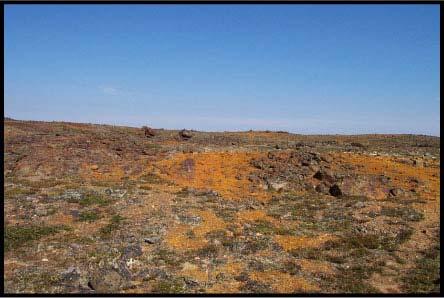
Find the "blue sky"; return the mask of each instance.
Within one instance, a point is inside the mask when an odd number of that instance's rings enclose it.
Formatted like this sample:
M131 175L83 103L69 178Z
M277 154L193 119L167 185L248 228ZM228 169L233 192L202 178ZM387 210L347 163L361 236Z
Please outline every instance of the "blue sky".
M317 134L406 133L440 135L440 72L439 5L5 5L5 84L4 97L5 115L16 119L100 123L135 126L148 125L159 128L188 128L211 131L265 129Z

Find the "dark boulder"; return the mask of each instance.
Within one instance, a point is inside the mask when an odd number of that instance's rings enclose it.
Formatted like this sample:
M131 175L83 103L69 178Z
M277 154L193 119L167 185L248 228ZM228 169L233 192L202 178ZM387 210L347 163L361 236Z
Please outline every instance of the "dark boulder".
M154 130L154 129L151 128L146 126L143 126L142 129L143 130L145 135L147 138L151 138L155 136L156 134Z
M179 133L179 137L183 140L187 140L193 137L193 135L191 131L183 129Z
M317 171L314 175L313 178L330 183L334 183L336 179L335 178L333 174L330 170L325 169Z
M342 192L340 187L336 184L334 184L334 185L330 187L329 192L331 195L337 197L342 195Z

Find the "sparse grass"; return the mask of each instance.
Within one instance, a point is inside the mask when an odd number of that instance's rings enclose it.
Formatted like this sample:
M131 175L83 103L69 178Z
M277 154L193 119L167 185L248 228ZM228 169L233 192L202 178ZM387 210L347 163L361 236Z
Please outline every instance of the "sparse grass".
M147 185L141 185L139 188L143 190L152 190L153 188L151 186Z
M207 233L205 235L206 238L211 240L212 239L223 239L227 237L227 233L226 232L224 229L220 229L218 230L214 230Z
M187 188L185 187L180 190L181 191L176 192L176 194L178 197L185 198L189 196L189 193Z
M219 251L219 247L215 245L211 244L197 250L196 253L199 257L204 258L213 258L217 256Z
M406 207L399 207L395 208L383 207L381 210L381 215L383 215L391 217L398 217L408 221L419 221L423 219L424 215L421 213L412 208Z
M299 249L294 249L289 252L292 256L297 258L300 259L322 260L324 259L324 255L322 254L322 250L318 248L303 248Z
M182 293L185 289L185 284L183 280L182 279L174 278L176 279L168 280L163 280L158 282L153 288L152 292L157 293L173 294Z
M144 144L144 149L153 150L157 150L154 152L158 152L156 151L162 149L162 147L160 144L154 143L146 143L148 144Z
M4 231L5 251L19 247L31 241L39 239L45 236L51 235L59 232L63 230L71 230L68 226L61 225L55 226L30 225L28 226L6 226Z
M226 241L222 241L223 246L227 247L230 251L235 252L237 252L246 255L252 254L258 251L266 249L269 246L270 242L268 239L262 238L248 239L250 240L243 241L233 238L233 239Z
M28 272L24 272L14 276L14 283L23 288L26 292L35 293L47 293L54 289L52 288L60 283L60 275L53 272L49 272L45 271L44 272L38 271Z
M272 235L276 234L279 235L291 235L292 231L289 229L282 227L277 227L270 222L265 220L256 220L253 224L252 228L250 228L251 231L255 233L259 233L265 235Z
M167 249L162 249L158 250L155 257L154 256L154 260L158 265L161 260L166 264L172 266L177 266L181 263L181 259L172 251Z
M34 189L41 189L54 187L58 185L63 184L63 181L55 179L41 179L43 180L34 181L23 179L14 179L14 183L16 184L20 184Z
M268 221L264 220L256 220L251 228L251 231L255 233L260 233L265 235L269 235L274 233L275 228L273 224Z
M190 230L186 232L186 235L188 239L196 239L196 236L193 230Z
M99 231L102 237L106 238L110 236L112 232L120 228L125 218L120 216L121 215L113 215L110 220L110 223L100 229L100 231Z
M110 200L105 198L100 195L96 194L85 194L79 202L80 205L84 207L94 205L104 206L109 204L110 202Z
M146 173L139 177L139 180L143 181L147 183L154 184L164 184L169 182L163 179L157 175L153 173Z
M216 215L220 218L221 218L226 221L233 221L236 217L236 212L233 210L225 208L219 208L215 210Z
M281 267L282 272L292 274L290 275L295 275L300 273L301 271L301 266L291 261L287 261L282 264L282 269Z
M84 211L79 214L79 221L83 221L92 222L98 220L100 217L98 213L94 211Z
M28 189L19 187L15 187L13 188L9 188L5 189L4 198L7 199L13 199L26 196L29 195L35 194L38 190L39 189L32 188Z
M92 186L103 187L116 187L116 181L112 181L100 180L95 179L90 182Z
M46 216L49 216L54 214L58 212L56 211L58 211L56 207L52 206L48 208Z
M336 278L335 283L339 288L339 292L348 293L378 293L378 290L373 287L366 282L373 272L375 272L375 268L371 268L370 266L360 265L362 264L357 264L344 269L340 269L341 273Z
M440 293L440 249L439 244L424 253L424 256L416 261L416 267L412 270L405 276L402 279L405 289L407 293Z

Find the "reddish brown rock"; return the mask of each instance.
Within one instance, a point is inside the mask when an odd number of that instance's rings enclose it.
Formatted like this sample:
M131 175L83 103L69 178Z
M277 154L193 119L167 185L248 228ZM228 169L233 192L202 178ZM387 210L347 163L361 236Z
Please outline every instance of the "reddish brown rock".
M154 130L154 129L151 128L146 126L143 126L142 128L146 137L149 138L151 138L155 136L156 134Z

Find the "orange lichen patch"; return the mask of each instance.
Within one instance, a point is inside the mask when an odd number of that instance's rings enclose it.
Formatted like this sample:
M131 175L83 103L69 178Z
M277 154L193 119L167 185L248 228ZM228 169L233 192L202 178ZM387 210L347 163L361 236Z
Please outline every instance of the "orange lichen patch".
M208 272L202 270L196 265L187 262L185 263L184 263L182 267L183 267L180 273L180 275L187 277L189 277L200 282L207 282L208 280Z
M244 210L237 213L237 218L241 221L254 221L259 220L268 221L274 224L279 224L279 221L272 217L267 215L263 210Z
M224 229L226 226L226 222L216 216L213 212L206 210L204 211L195 212L202 218L202 222L200 225L193 228L193 231L197 237L201 237L205 236L206 233L216 230Z
M187 232L193 230L187 225L179 225L170 229L166 238L166 241L171 248L178 250L193 250L202 248L206 246L208 242L206 239L202 239L201 237L197 238L191 238L187 236Z
M402 163L394 157L378 156L369 156L360 154L346 153L332 153L336 160L334 168L337 169L338 165L350 164L356 167L355 168L354 172L364 174L385 175L391 177L391 182L394 186L406 189L410 189L412 186L410 181L413 177L424 182L427 191L421 191L420 196L426 199L437 200L440 196L440 169L437 167L417 167L408 164Z
M80 169L80 174L83 179L89 180L116 181L120 181L125 175L124 170L120 167L115 165L111 166L104 166L100 167L95 164L91 164L83 163Z
M248 179L248 175L258 170L250 165L251 158L257 158L263 154L256 152L249 153L245 152L206 152L204 153L183 153L177 154L168 159L158 162L157 165L161 173L159 174L162 178L174 181L178 185L184 187L192 187L198 189L212 189L216 191L226 198L233 199L252 197L262 200L267 200L271 197L268 193L262 190L255 190L253 185Z
M206 293L222 294L229 293L240 293L240 287L243 283L236 281L226 281L226 282L215 284L210 288L206 289Z
M179 250L190 250L202 248L208 244L208 240L205 239L205 234L212 231L217 230L223 229L226 227L226 223L215 215L210 211L200 211L196 213L202 218L202 222L199 226L191 227L188 225L178 225L172 228L168 233L166 240L169 245L173 248ZM195 235L191 238L186 234L191 232Z
M335 270L333 266L329 263L324 261L317 261L313 260L299 259L301 260L296 260L296 264L300 265L302 270L311 273L322 273L330 275L334 274Z
M213 273L214 276L216 276L221 273L222 273L227 276L233 276L237 275L245 268L245 264L244 264L240 262L234 262L230 261L214 270Z
M281 272L276 270L260 272L259 271L253 272L248 275L252 280L260 282L265 284L269 284L275 292L280 293L289 293L302 292L306 293L319 291L319 288L317 286L310 283L302 277L298 277L290 275L291 274Z
M275 241L287 251L290 251L294 249L307 248L311 248L318 247L325 243L326 241L333 240L337 237L329 234L325 234L315 237L308 237L304 236L296 237L298 236L281 235L277 235L274 237Z

